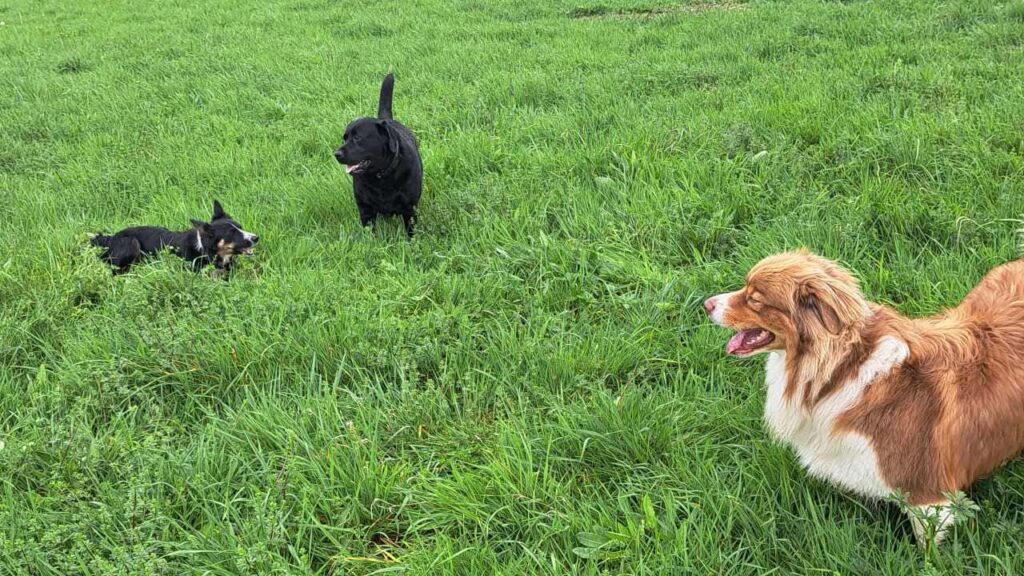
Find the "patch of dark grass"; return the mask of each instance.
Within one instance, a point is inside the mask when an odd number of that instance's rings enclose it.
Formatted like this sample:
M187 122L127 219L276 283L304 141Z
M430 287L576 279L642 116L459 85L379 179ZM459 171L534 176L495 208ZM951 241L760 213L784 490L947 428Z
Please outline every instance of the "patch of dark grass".
M765 150L766 142L764 138L758 134L754 127L748 124L737 124L732 126L723 133L722 138L722 144L725 152L728 157L733 158L743 154L752 155Z
M319 12L327 9L330 5L326 2L319 2L307 0L292 3L287 6L288 11L301 13L314 12Z
M378 22L362 22L351 25L339 30L339 35L350 35L356 38L387 38L391 37L395 34L395 30L385 25Z
M87 71L92 67L88 63L78 58L70 58L59 63L56 68L57 72L61 74L75 74Z
M1020 1L1010 3L1006 8L1005 11L1006 18L1012 21L1020 23L1024 23L1024 2Z

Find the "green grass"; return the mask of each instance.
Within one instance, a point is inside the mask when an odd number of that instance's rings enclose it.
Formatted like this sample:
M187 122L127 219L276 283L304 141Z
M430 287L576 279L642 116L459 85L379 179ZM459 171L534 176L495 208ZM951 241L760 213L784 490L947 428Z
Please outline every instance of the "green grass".
M708 325L698 304L705 296L736 286L752 263L775 251L804 245L852 267L871 298L919 315L955 304L989 268L1019 255L1015 230L1024 205L1024 2L760 1L684 5L665 1L291 0L271 3L2 0L0 9L0 574L912 574L930 570L896 506L864 503L807 477L788 450L769 441L759 422L763 398L761 363L724 357L725 333ZM427 172L418 236L408 244L397 220L360 230L348 179L330 156L347 121L375 110L379 82L388 69L397 73L395 113L419 135ZM263 242L228 283L191 274L170 256L115 279L84 245L85 233L142 223L180 227L208 214L214 198ZM950 575L1024 573L1024 462L1016 462L969 492L982 509L937 555L934 566Z

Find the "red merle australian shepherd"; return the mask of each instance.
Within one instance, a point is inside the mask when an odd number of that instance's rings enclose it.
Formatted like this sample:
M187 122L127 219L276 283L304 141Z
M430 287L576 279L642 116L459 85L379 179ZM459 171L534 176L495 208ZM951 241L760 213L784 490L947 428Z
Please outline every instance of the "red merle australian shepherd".
M1024 260L994 268L958 306L930 318L912 319L865 299L853 277L837 263L804 251L770 256L754 266L741 289L709 298L704 306L715 323L737 331L725 347L733 357L767 353L765 423L775 437L793 447L809 473L860 495L877 499L901 491L911 505L938 515L940 539L951 518L945 495L967 487L1018 454L1024 447ZM919 540L924 532L920 521L912 517Z

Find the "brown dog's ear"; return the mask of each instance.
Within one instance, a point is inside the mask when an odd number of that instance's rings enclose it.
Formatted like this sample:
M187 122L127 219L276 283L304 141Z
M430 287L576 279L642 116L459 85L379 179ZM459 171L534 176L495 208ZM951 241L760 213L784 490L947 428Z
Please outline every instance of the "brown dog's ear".
M799 286L797 296L797 303L800 310L810 315L831 334L836 335L840 333L847 327L863 317L864 302L855 284L849 285L832 279L826 280L814 278L805 281Z

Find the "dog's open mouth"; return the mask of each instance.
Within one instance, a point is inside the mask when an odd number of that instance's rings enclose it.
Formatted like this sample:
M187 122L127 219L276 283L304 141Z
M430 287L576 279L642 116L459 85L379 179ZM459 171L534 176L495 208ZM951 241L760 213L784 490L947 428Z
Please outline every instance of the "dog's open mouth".
M367 163L368 162L364 161L354 165L346 165L346 172L349 174L356 174L361 172L364 168Z
M746 356L754 353L768 345L774 341L775 337L770 331L758 328L745 329L738 332L731 338L727 344L726 349L727 354L735 356Z
M253 254L253 249L252 247L248 247L246 248L242 248L240 252L244 255L247 256L252 256Z

